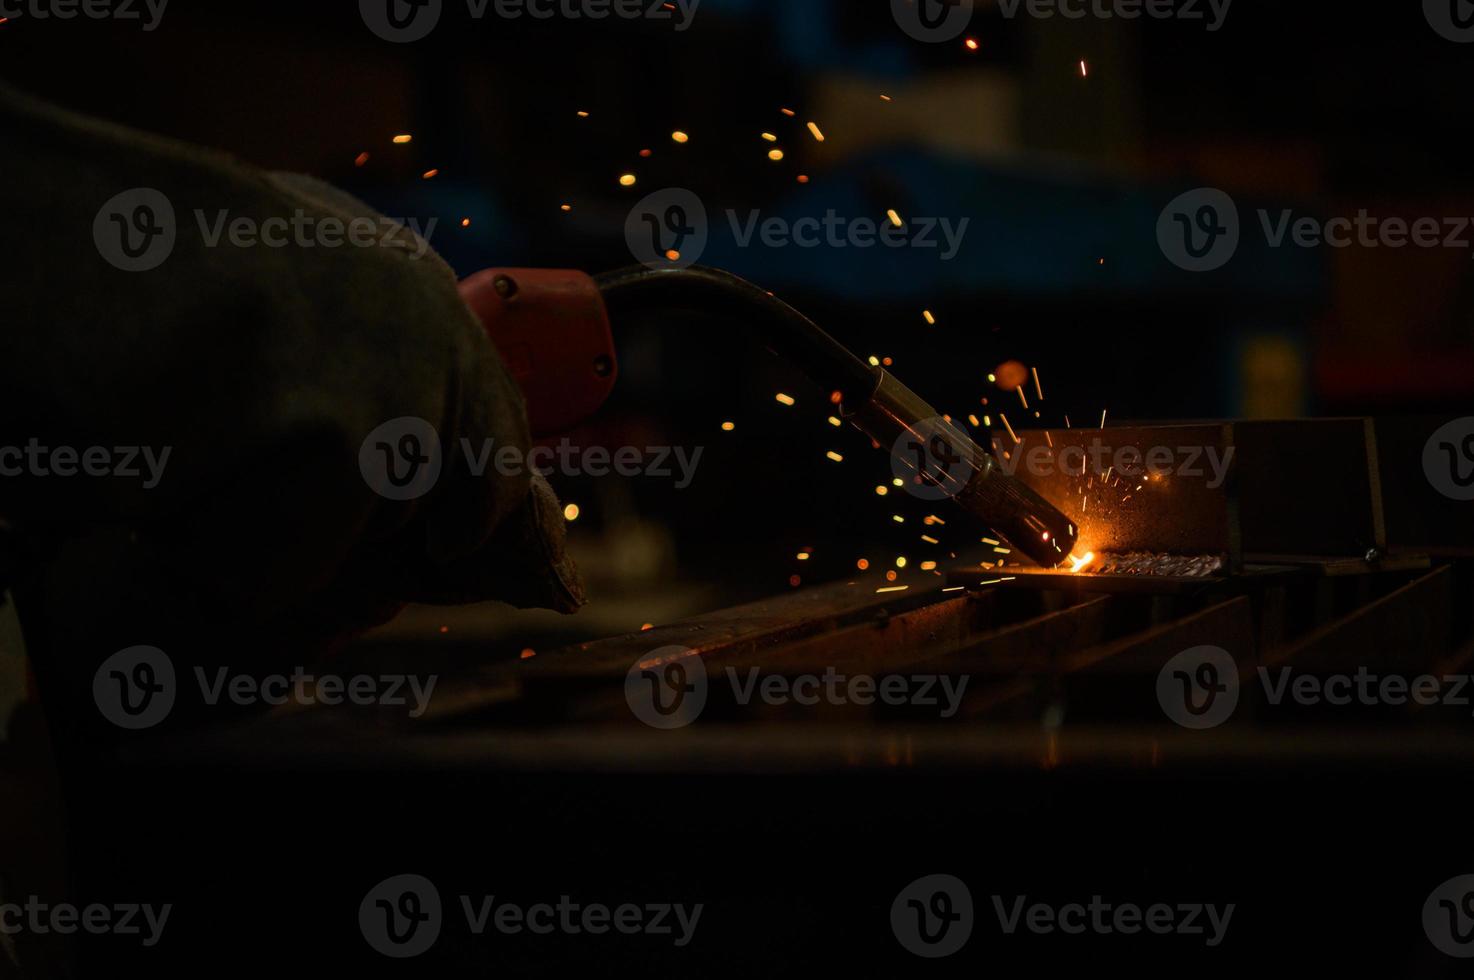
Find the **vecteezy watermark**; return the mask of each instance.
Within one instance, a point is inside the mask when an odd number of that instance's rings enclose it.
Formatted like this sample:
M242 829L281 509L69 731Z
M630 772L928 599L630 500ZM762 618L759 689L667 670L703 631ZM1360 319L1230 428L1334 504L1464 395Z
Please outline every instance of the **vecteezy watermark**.
M1461 958L1474 958L1474 874L1465 874L1449 879L1433 890L1423 906L1422 917L1426 935L1435 948L1450 957Z
M683 32L690 27L701 0L465 0L466 11L470 20L481 21L489 16L509 21L562 19L572 21L588 20L599 21L611 18L631 20L638 19L672 23L676 32ZM364 24L379 38L394 43L408 43L425 39L438 26L446 7L444 0L360 0L359 7Z
M159 943L174 906L168 903L160 905L123 903L110 905L97 903L80 906L68 903L48 903L33 895L23 902L0 902L0 935L11 937L23 934L68 936L79 934L137 937L143 947L152 948Z
M685 727L697 719L705 707L708 691L708 677L703 661L697 652L687 647L674 645L659 648L637 659L626 674L625 699L632 712L638 719L654 728L666 730Z
M297 667L291 672L255 676L220 667L210 671L196 665L192 672L203 704L212 708L227 703L238 707L294 705L335 707L343 705L405 708L410 718L419 718L427 712L439 675L365 674L345 676ZM173 661L159 647L134 646L110 656L95 672L93 684L94 701L105 719L125 730L142 730L156 726L170 716L180 693Z
M765 247L774 249L853 248L910 248L935 251L941 261L950 261L958 254L971 218L901 216L893 212L881 217L842 215L830 208L821 216L784 217L763 215L757 208L742 212L729 208L723 213L733 242L737 248ZM625 220L625 241L634 259L652 268L679 268L694 265L708 245L712 232L703 201L693 191L676 187L653 192L635 204Z
M1423 459L1425 473L1431 485L1443 495L1457 501L1474 501L1474 417L1466 417L1446 423L1433 433L1425 445Z
M1220 907L1210 903L1155 903L1144 906L1129 902L1111 902L1096 894L1089 901L1053 905L1042 902L1029 902L1027 896L1015 895L1006 900L1002 895L993 895L992 902L1000 927L1005 934L1013 935L1022 930L1035 934L1096 935L1134 935L1142 933L1200 937L1210 949L1219 946L1224 940L1236 907L1232 902Z
M42 445L38 439L32 437L25 446L0 446L0 478L13 478L25 476L40 478L64 478L83 477L141 480L142 489L152 490L160 484L173 447L162 448L130 446L109 447L95 446L81 448L66 446L53 447Z
M1474 249L1474 218L1463 216L1380 217L1360 208L1355 214L1323 218L1287 210L1256 209L1257 223L1267 247L1328 248L1439 248ZM1166 259L1187 271L1202 272L1220 268L1233 258L1242 240L1238 208L1230 196L1215 188L1198 188L1175 197L1161 212L1157 226L1158 243Z
M1235 446L1144 446L1121 444L1096 435L1086 444L1055 445L1051 442L1028 445L1021 439L1005 454L999 445L990 465L1012 476L1022 472L1041 479L1061 475L1079 478L1090 474L1102 479L1114 475L1128 480L1178 478L1203 480L1206 487L1215 490L1226 484L1235 455ZM892 473L908 493L928 501L950 498L962 492L984 464L979 447L955 424L937 416L914 424L897 438L891 452Z
M632 447L577 446L565 437L555 446L537 446L527 449L511 444L498 444L491 438L476 442L464 437L455 444L471 474L480 477L490 472L514 477L532 474L599 478L612 475L628 478L674 479L675 489L687 489L693 482L704 448L658 446ZM443 448L436 428L424 419L409 416L391 420L373 430L362 443L359 455L360 472L368 485L378 494L392 500L412 500L431 492L443 469Z
M951 718L958 712L970 678L965 675L894 675L844 674L830 666L821 673L793 675L765 674L756 666L742 671L728 665L721 673L729 685L735 704L745 707L757 702L770 707L793 705L806 708L823 704L835 706L907 706L936 710L940 718ZM638 658L627 672L625 690L627 703L636 717L654 728L667 729L686 727L699 717L707 702L711 680L700 656L685 646L667 646Z
M1220 647L1205 645L1183 651L1167 662L1159 672L1156 684L1158 702L1168 718L1185 728L1197 730L1213 728L1226 722L1233 714L1239 701L1240 685L1237 663L1229 652Z
M957 952L968 942L974 925L974 910L970 892L965 882L954 876L946 874L931 874L917 879L902 889L891 905L890 914L892 930L898 941L909 952L925 958L941 958Z
M1466 674L1381 674L1361 665L1351 672L1312 674L1301 672L1290 666L1259 666L1255 674L1263 694L1262 707L1266 710L1292 705L1303 707L1402 707L1407 706L1460 708L1474 714L1474 676ZM1230 720L1242 694L1237 662L1226 650L1211 645L1191 648L1172 658L1159 672L1157 680L1158 700L1165 714L1176 723L1190 729L1214 728Z
M396 248L416 260L425 256L439 219L393 218L381 216L338 217L313 215L298 207L291 215L267 216L234 215L226 209L192 211L200 245L206 248L375 248ZM143 272L158 268L173 254L180 231L172 202L164 193L152 188L133 188L114 196L101 206L93 223L94 240L101 257L122 271Z
M998 0L996 5L1004 18L1011 20L1022 17L1043 20L1058 18L1068 20L1133 20L1142 19L1202 21L1210 33L1222 27L1233 0ZM973 0L891 0L892 15L898 26L909 36L919 41L937 43L955 40L966 31L971 21L974 5Z
M556 902L513 903L492 895L461 894L457 900L468 933L479 936L491 931L505 935L645 935L665 938L678 948L690 944L704 909L704 904L660 903L623 903L612 906L597 902L581 902L562 894ZM387 878L368 891L359 907L359 923L364 940L376 951L391 958L410 958L426 952L435 944L447 923L441 896L434 883L422 875L406 874Z
M96 20L139 21L144 32L155 31L160 24L169 0L0 0L0 19L19 20L27 18L35 20L70 20L79 17Z
M1466 0L1423 0L1424 14L1430 25L1442 38L1457 43L1474 43L1474 4Z
M1070 902L1057 905L1029 900L1028 895L994 895L990 899L1001 935L1012 936L1024 931L1038 935L1126 935L1147 934L1201 937L1209 948L1222 944L1236 908L1235 904L1169 903L1141 904L1109 901L1097 894L1085 902ZM902 947L921 957L938 958L954 954L966 944L976 924L972 896L965 882L949 874L931 874L918 879L903 888L891 905L891 928Z
M1465 674L1419 675L1375 674L1364 666L1351 673L1316 675L1297 673L1290 667L1271 669L1261 666L1258 671L1269 706L1278 706L1287 702L1302 706L1401 706L1408 705L1471 708L1474 704L1474 677Z

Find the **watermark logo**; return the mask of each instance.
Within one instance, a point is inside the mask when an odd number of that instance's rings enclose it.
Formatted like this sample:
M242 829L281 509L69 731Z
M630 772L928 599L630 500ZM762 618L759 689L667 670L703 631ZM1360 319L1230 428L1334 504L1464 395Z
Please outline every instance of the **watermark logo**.
M1446 423L1432 434L1425 446L1423 454L1423 465L1429 482L1437 491L1453 500L1464 501L1474 500L1474 417L1466 417Z
M940 43L956 39L966 30L971 20L974 5L973 0L891 0L891 10L896 24L909 36L918 41L929 43Z
M1161 212L1157 225L1158 244L1167 259L1185 271L1204 272L1220 268L1232 258L1237 249L1240 237L1238 209L1229 195L1215 188L1199 188L1184 193L1173 199Z
M154 905L126 903L107 905L97 903L81 906L68 903L50 904L33 895L24 902L0 902L0 936L9 937L21 934L69 936L79 934L137 937L144 948L152 948L159 943L173 909L173 904ZM5 951L5 945L0 943L0 953Z
M970 890L960 878L946 874L932 874L917 879L905 887L893 901L890 912L892 929L900 945L913 954L926 958L942 958L958 952L970 938L974 923L974 912Z
M622 903L616 906L578 901L564 894L555 902L539 902L525 905L509 902L496 895L456 895L467 932L478 937L493 932L504 935L603 935L611 933L670 937L677 948L691 943L705 904L657 903ZM389 958L405 959L421 955L430 949L438 940L447 921L438 889L429 879L417 874L402 874L383 880L366 894L359 906L360 931L370 947Z
M462 437L448 451L460 454L467 471L476 478L492 473L507 477L538 476L647 478L672 480L674 488L681 491L692 485L705 447L657 446L577 446L565 437L555 445L536 445L529 449L510 443L498 445L491 437L478 442ZM443 469L443 450L435 427L419 417L400 417L376 428L361 445L359 457L360 472L371 489L390 500L411 500L432 491Z
M492 17L513 22L524 18L543 21L555 19L601 21L612 17L626 20L641 19L673 22L677 34L691 27L700 0L530 0L465 0L467 18L478 22ZM425 39L439 24L443 10L443 0L359 0L360 14L368 29L381 39L393 43L409 43Z
M1423 907L1423 925L1430 942L1441 952L1451 957L1462 958L1474 958L1474 873L1452 878L1440 885L1430 894Z
M359 5L361 15L367 27L377 36L392 43L409 43L421 40L428 36L437 25L443 12L443 0L360 0Z
M0 0L0 19L15 20L26 18L37 20L72 20L79 16L95 20L140 21L143 32L153 32L160 25L169 0Z
M427 952L438 940L442 926L442 905L438 889L429 879L417 874L403 874L384 879L366 894L359 907L359 924L364 940L376 951L390 958L411 958Z
M1158 903L1147 906L1110 901L1099 895L1092 896L1089 902L1071 902L1056 906L1042 902L1029 902L1026 895L1013 896L1011 903L1006 903L1002 895L993 895L992 901L999 925L1005 935L1015 935L1021 928L1036 935L1136 935L1144 932L1149 934L1201 937L1209 948L1217 948L1224 940L1236 907L1232 902L1221 906L1208 903Z
M639 720L654 728L667 730L685 727L695 721L704 709L708 693L708 677L702 658L692 649L677 645L657 649L639 658L627 672L625 687L626 701L632 712Z
M290 673L277 673L256 677L219 667L212 673L197 665L192 671L203 704L212 708L227 702L238 707L299 705L304 707L349 705L404 708L412 719L425 715L439 679L434 673L426 676L395 674L342 676L329 673L315 673L299 666ZM172 660L157 647L139 646L122 650L107 659L94 676L94 700L105 718L121 728L140 731L163 722L174 708L180 689Z
M971 219L922 216L905 218L893 211L882 217L867 216L851 217L828 208L824 214L791 218L751 209L744 213L727 208L725 230L736 248L800 249L831 248L839 249L910 248L935 251L941 261L952 261L960 251ZM625 240L631 254L638 261L651 268L683 268L695 263L707 247L713 231L704 204L698 195L685 188L666 188L646 196L631 209L625 220Z
M104 661L94 676L93 693L96 705L107 720L124 730L141 730L150 728L164 721L173 709L177 693L175 673L172 661L162 650L152 646L140 645L121 650Z
M1052 444L1040 443L1025 448L1023 439L1019 440L1009 452L997 452L997 466L1010 476L1022 471L1034 477L1047 478L1059 474L1081 478L1089 474L1103 478L1113 473L1129 478L1162 478L1203 479L1207 489L1218 489L1228 480L1237 447L1187 445L1146 447L1129 444L1110 444L1099 437L1092 437L1088 445L1066 445L1057 449ZM1002 448L1001 440L994 438L995 450Z
M143 490L152 490L160 485L173 447L123 446L112 447L100 446L81 447L44 445L33 436L25 446L0 446L0 477L69 478L79 476L138 480Z
M700 197L689 189L676 187L662 189L646 196L633 207L625 221L625 238L627 246L636 260L650 268L687 268L698 261L708 242L709 232L706 209Z
M1467 0L1423 0L1423 9L1428 22L1439 35L1447 40L1457 43L1474 43L1474 4Z
M923 500L934 501L955 497L964 489L977 471L973 458L974 444L958 426L940 417L932 417L921 421L900 435L892 448L891 457L892 473L910 494Z
M177 228L175 211L168 197L156 189L140 187L124 191L114 196L101 206L94 221L93 231L95 243L100 255L114 267L127 272L144 272L152 270L163 264L173 252L177 239Z
M1164 665L1157 678L1156 689L1159 703L1167 717L1184 728L1200 730L1216 727L1229 720L1237 706L1240 694L1240 683L1236 661L1226 650L1215 646L1205 645L1189 649L1175 656Z
M362 443L359 455L360 472L371 489L388 500L402 501L418 499L431 491L438 481L443 464L440 437L435 427L419 417L405 416L388 421L373 430Z

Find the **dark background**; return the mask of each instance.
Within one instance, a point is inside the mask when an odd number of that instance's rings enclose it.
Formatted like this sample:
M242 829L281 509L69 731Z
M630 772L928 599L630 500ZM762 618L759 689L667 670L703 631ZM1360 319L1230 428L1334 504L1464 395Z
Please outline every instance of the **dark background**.
M955 417L1002 408L1027 421L1012 395L986 383L989 371L1010 358L1039 369L1047 395L1040 421L1219 417L1462 411L1474 386L1468 249L1266 249L1250 209L1409 217L1474 215L1474 181L1463 154L1474 113L1467 95L1474 51L1432 31L1419 4L1233 3L1220 31L1196 21L1010 20L983 3L968 32L980 45L918 43L899 31L885 2L702 0L689 31L649 21L474 21L453 1L429 40L392 46L370 34L353 4L172 2L158 31L92 19L0 23L0 78L79 111L225 150L263 166L309 172L341 185L389 214L441 220L431 242L464 275L489 266L570 266L594 272L630 264L623 223L636 200L666 185L696 190L712 215L713 241L702 261L729 267L785 296L862 356L892 357L897 375ZM622 382L607 412L574 437L580 444L705 446L695 485L680 492L661 479L556 479L559 492L582 509L571 538L596 602L574 621L485 607L467 612L411 611L390 632L464 639L478 657L627 631L789 588L855 575L863 557L875 578L907 556L902 583L958 542L920 543L922 504L874 494L890 467L854 433L829 427L822 394L743 336L714 322L684 319L620 327ZM964 250L948 264L929 251L734 248L722 211L821 216L831 206L846 214L970 217ZM1240 203L1246 242L1225 269L1195 276L1170 266L1155 245L1155 218L1171 197L1196 186L1220 186ZM776 133L787 159L769 162L761 131ZM821 145L803 129L810 118L826 131ZM773 401L780 389L799 399L792 409Z

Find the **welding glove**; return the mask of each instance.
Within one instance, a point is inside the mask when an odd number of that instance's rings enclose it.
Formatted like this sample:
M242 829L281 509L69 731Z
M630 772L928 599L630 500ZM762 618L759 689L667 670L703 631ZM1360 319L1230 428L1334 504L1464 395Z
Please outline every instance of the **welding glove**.
M582 603L582 584L564 549L562 512L548 484L525 473L474 472L460 444L529 447L522 397L500 356L458 294L454 274L421 238L321 182L263 172L221 155L72 114L0 87L0 224L6 241L0 335L0 447L35 451L0 455L0 530L10 527L0 568L11 568L29 643L92 662L110 643L151 644L195 630L218 649L311 647L386 619L404 602L462 603L488 599L572 611ZM439 477L408 500L368 472L379 451L413 450L401 463L427 459L429 444L371 435L396 419L426 422L441 445ZM371 246L348 244L329 230L366 217L378 231ZM231 241L237 221L264 234L253 246ZM282 228L281 219L312 229L305 238Z

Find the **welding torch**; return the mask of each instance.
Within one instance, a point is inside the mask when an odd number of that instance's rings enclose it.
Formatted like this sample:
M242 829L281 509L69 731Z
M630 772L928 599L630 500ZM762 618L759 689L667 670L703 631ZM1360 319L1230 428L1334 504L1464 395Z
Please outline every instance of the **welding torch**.
M866 364L801 313L767 291L729 273L705 267L659 268L636 266L592 277L570 270L491 269L464 280L461 293L478 316L522 387L535 437L564 431L596 412L611 391L618 372L609 319L670 309L720 314L753 331L763 343L829 393L837 414L891 454L896 470L909 473L914 492L926 499L950 499L978 525L1002 535L1014 548L1047 569L1062 564L1070 554L1079 532L1074 522L1036 492L1004 471L996 459L889 372Z

